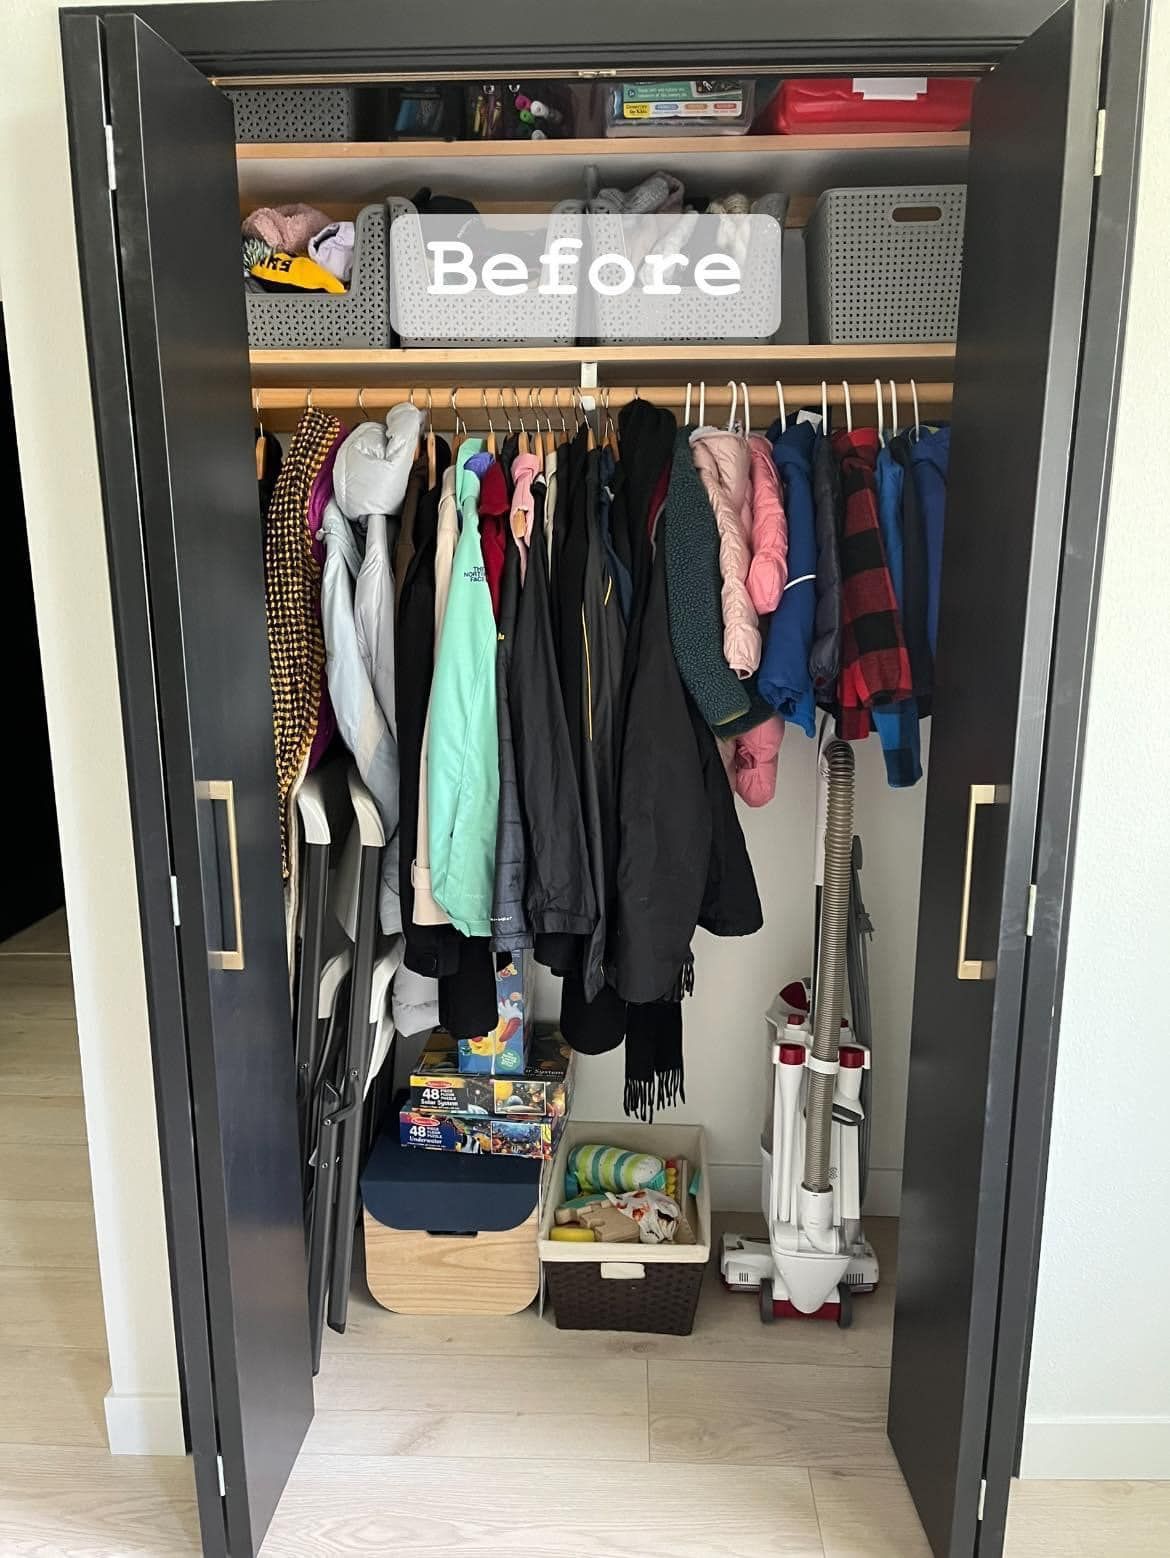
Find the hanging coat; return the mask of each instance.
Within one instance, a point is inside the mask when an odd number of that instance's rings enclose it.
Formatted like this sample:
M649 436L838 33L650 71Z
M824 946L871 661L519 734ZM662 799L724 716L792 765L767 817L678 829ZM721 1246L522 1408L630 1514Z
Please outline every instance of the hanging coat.
M838 729L844 740L864 738L871 726L869 710L910 697L912 690L909 666L896 600L885 557L878 516L875 468L880 439L875 428L859 428L852 431L840 430L832 435L833 450L839 462L845 499L845 520L841 548L843 624Z
M752 674L759 667L762 645L757 612L747 587L751 561L749 538L751 530L750 458L745 440L733 432L707 426L695 428L690 437L690 453L713 510L718 531L724 659L741 680Z
M582 603L585 673L583 679L583 807L597 915L595 926L585 949L582 977L586 1000L594 1000L605 982L604 965L608 926L608 901L614 886L619 842L617 778L618 758L618 718L626 634L618 594L609 570L600 524L600 485L603 451L596 448L588 453L586 475L587 550Z
M456 461L456 490L461 526L432 683L430 745L428 755L428 828L432 893L457 929L467 937L490 937L499 800L499 767L495 669L497 634L484 568L476 510L480 481L470 464L476 440L465 440Z
M623 740L619 787L620 839L614 924L611 936L610 981L626 1002L657 1002L677 991L704 897L711 851L712 814L686 696L671 648L666 592L665 547L659 545L654 556Z
M769 442L759 434L750 434L746 439L751 468L751 547L752 557L747 583L752 602L761 616L769 615L778 607L787 578L787 523L784 511L780 483Z
M365 531L364 555L355 585L353 606L358 649L386 723L395 772L391 803L384 812L379 802L386 838L381 915L382 929L388 933L402 929L401 908L398 893L399 822L394 655L394 626L391 518L400 514L419 437L422 418L417 408L406 403L390 409L384 423L362 422L347 438L336 455L333 478L335 500L345 517Z
M659 541L664 551L671 639L675 658L684 683L706 721L720 734L731 722L749 713L750 694L725 657L719 562L720 537L708 491L691 457L691 428L678 429Z
M501 582L495 671L499 770L499 792L492 916L492 940L497 950L515 953L532 947L533 940L523 905L527 873L527 854L516 765L509 686L520 593L521 556L515 539L509 528L505 536L505 558Z
M428 782L431 724L429 695L421 748L418 818L413 876L415 922L421 925L440 925L449 923L447 916L433 896L430 862ZM459 512L456 494L456 469L452 463L442 478L438 511L438 525L436 539L433 632L433 656L437 658L449 592L452 567L459 534Z
M809 667L816 699L822 706L834 703L840 663L841 637L841 576L839 547L844 515L844 500L839 469L828 436L820 436L816 441L813 460L813 473L816 555L814 634L809 659Z
M889 785L894 788L910 787L922 777L918 705L914 695L896 702L874 707L870 715L881 745ZM887 447L879 451L875 470L879 524L889 572L900 617L903 613L904 597L903 538L902 529L903 470ZM911 686L913 691L913 675L911 666Z
M592 885L580 796L573 769L565 711L558 678L549 611L547 557L544 548L536 544L530 550L524 585L520 595L509 675L509 696L517 773L527 849L526 913L533 935L556 934L590 935L598 913ZM538 478L533 482L534 536L542 532L545 480Z
M915 482L911 471L912 443L910 432L897 435L890 444L890 454L902 470L901 495L901 511L903 546L903 584L902 617L912 680L920 717L929 717L933 684L933 660L928 631L929 581L925 530Z
M812 455L817 433L812 421L793 419L783 431L776 423L767 432L782 483L788 530L788 575L781 601L770 622L760 669L759 692L787 722L799 725L811 738L815 733L815 708L809 662L813 638L815 611L816 542L812 481Z
M444 474L450 464L450 449L444 440L436 439L436 484L420 496L412 529L412 554L405 569L396 620L396 670L400 780L400 832L404 843L400 852L399 879L405 941L404 966L431 977L452 972L457 966L457 934L448 922L423 926L415 918L414 859L407 841L418 840L422 746L434 664L435 574L439 503Z
M911 443L911 465L925 533L928 575L928 635L932 655L937 653L939 606L941 584L946 492L949 458L950 428L945 426L931 432L923 430Z
M306 538L306 515L313 483L334 445L341 426L337 420L313 408L302 417L277 476L267 512L264 535L266 610L283 877L290 876L289 802L295 786L306 769L315 733L325 656L319 612L320 574Z

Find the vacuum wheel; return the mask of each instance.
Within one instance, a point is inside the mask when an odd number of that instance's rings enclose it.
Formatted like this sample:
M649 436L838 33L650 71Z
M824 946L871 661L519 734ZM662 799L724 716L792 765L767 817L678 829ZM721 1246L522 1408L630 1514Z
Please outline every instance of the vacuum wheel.
M767 1325L773 1323L775 1318L773 1299L773 1284L771 1278L761 1278L759 1290L759 1309L761 1322Z
M838 1294L839 1310L837 1320L838 1328L847 1329L851 1327L853 1322L853 1295L851 1287L843 1283L838 1285Z

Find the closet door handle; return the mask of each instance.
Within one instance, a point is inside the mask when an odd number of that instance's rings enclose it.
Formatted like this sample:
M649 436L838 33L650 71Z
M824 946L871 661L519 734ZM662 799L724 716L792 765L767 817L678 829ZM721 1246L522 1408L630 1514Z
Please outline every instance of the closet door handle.
M975 959L967 957L967 942L974 861L974 848L979 811L983 807L1006 802L1010 797L1010 785L972 784L969 790L969 803L964 872L959 930L957 978L961 980L992 980L996 973L996 959Z
M208 949L209 967L227 971L242 971L245 966L237 829L234 796L234 784L230 779L197 782L196 793L199 798L211 801L222 801L226 807L227 835L235 935L235 947L228 949Z

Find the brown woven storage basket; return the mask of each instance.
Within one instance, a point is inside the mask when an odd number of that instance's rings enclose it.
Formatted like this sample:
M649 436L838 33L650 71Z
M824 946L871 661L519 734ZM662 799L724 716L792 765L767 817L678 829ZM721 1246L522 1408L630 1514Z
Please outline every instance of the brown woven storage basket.
M542 1215L540 1250L547 1295L553 1305L558 1328L626 1331L686 1335L692 1332L703 1279L711 1251L709 1178L703 1129L693 1125L600 1124L570 1120L566 1125L552 1169L551 1182ZM695 1243L656 1246L624 1243L564 1243L550 1240L555 1211L562 1197L566 1158L574 1145L593 1142L664 1157L683 1157L699 1176L697 1191L686 1207L697 1239Z

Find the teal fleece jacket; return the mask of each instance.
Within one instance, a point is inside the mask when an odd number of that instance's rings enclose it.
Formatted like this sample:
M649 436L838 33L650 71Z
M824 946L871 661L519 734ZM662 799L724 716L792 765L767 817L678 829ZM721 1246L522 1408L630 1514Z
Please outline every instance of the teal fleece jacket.
M465 439L458 450L455 489L461 523L431 691L428 772L429 849L432 894L464 936L490 936L499 794L499 767L495 669L497 631L481 548L477 509L480 481L467 460L484 449L482 440Z

